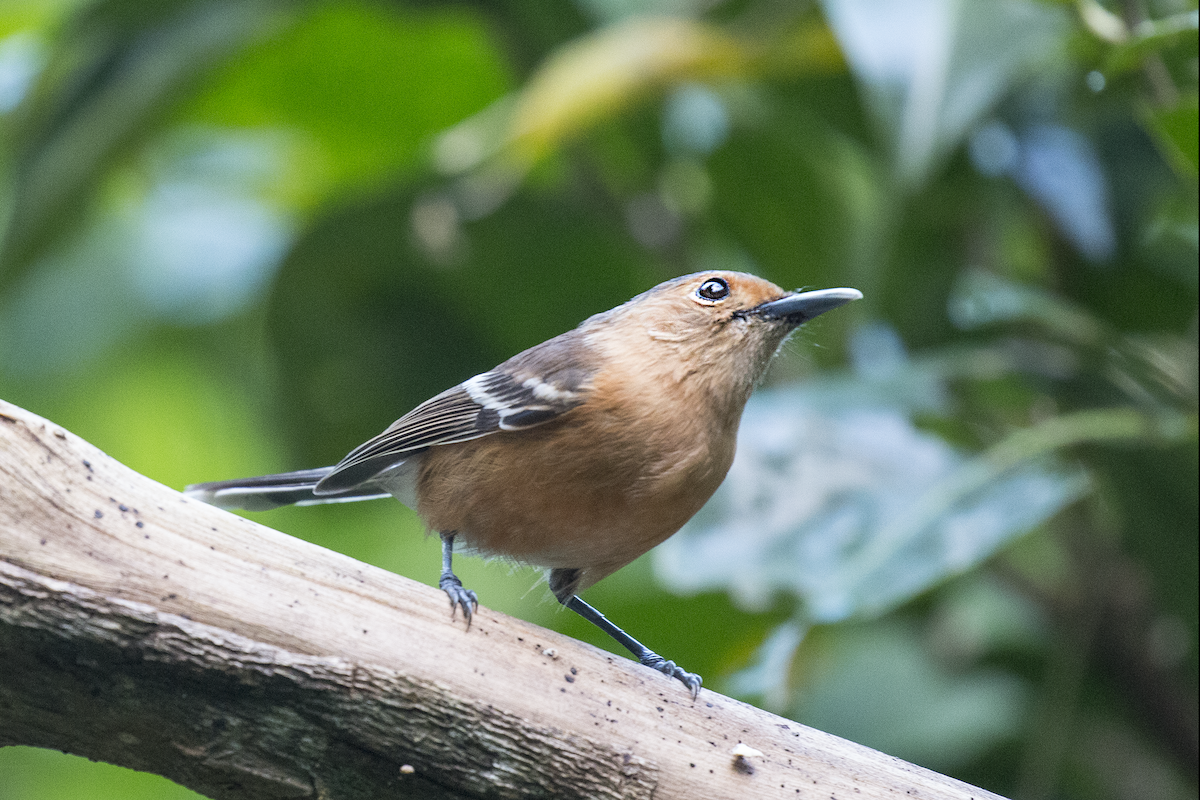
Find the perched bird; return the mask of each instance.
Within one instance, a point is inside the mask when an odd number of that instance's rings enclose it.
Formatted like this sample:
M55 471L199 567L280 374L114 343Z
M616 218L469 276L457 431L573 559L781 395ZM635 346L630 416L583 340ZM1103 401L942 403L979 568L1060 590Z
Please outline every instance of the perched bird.
M478 599L452 572L452 547L457 540L482 553L549 568L549 586L559 602L585 617L621 643L643 664L682 681L696 697L702 680L643 646L578 597L578 593L627 564L677 531L713 495L733 460L740 417L749 395L785 338L802 323L862 296L850 288L791 293L750 274L707 270L667 281L422 403L332 467L189 486L186 494L222 507L251 510L392 496L414 509L442 539L440 587L449 595L452 616L460 607L469 627Z

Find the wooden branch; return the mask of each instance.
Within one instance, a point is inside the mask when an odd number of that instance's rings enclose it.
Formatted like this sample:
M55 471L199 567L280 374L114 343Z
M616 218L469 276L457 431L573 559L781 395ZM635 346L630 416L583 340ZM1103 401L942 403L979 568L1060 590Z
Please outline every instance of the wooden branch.
M49 747L166 776L213 798L687 798L995 798L987 792L704 690L695 704L678 683L642 666L481 606L470 631L450 619L443 593L189 499L132 471L54 424L0 400L0 743ZM754 749L745 757L734 754L739 743Z

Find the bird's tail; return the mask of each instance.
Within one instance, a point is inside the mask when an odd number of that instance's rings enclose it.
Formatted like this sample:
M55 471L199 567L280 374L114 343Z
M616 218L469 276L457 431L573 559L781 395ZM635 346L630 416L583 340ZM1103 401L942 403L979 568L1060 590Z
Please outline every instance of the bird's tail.
M309 505L326 503L349 502L387 497L389 493L372 483L366 483L336 494L316 496L313 491L318 482L332 471L333 466L307 470L190 485L184 491L185 495L222 508L261 511L288 505Z

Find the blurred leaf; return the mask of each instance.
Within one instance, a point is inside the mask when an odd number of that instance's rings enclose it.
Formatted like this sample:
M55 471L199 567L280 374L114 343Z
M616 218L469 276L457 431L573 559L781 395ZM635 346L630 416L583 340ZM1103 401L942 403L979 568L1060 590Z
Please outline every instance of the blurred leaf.
M185 485L210 478L277 471L287 467L275 424L250 402L246 385L229 382L227 377L214 372L200 359L189 359L172 348L159 346L129 353L103 375L90 379L88 395L60 405L54 418L125 464L160 482L181 490Z
M633 16L658 16L693 17L702 14L711 4L711 0L577 0L577 4L587 11L593 18L604 24L610 24Z
M1200 227L1197 210L1200 205L1200 197L1193 177L1193 191L1168 195L1152 209L1144 232L1146 251L1150 267L1172 277L1194 297L1200 284L1200 270L1196 269L1197 260L1200 255Z
M175 2L155 7L152 13L141 15L137 4L112 0L90 5L73 23L70 33L53 54L27 109L16 149L19 155L13 169L13 205L0 248L0 285L12 282L46 246L73 224L103 174L120 152L153 129L151 123L191 90L199 78L221 60L280 21L281 0L252 0L248 2Z
M730 692L812 725L847 736L935 768L948 769L977 756L1016 731L1021 708L1027 701L1028 687L1005 672L976 666L1004 648L1034 651L1049 635L1041 610L1026 597L987 576L974 575L955 582L937 598L926 629L892 621L815 629L807 639L808 628L793 619L777 627L760 647L752 664L729 679ZM807 637L806 648L798 653L800 642ZM873 649L891 650L888 657ZM936 699L925 696L932 688Z
M1121 16L1106 8L1097 0L1076 0L1076 6L1081 20L1087 30L1103 41L1111 43L1119 43L1125 41L1129 36L1128 28Z
M290 153L286 142L252 133L171 128L164 137L144 147L142 163L115 171L106 186L105 203L76 228L72 239L46 253L0 297L0 366L31 378L68 374L158 323L196 325L215 322L244 310L261 296L293 236L294 219L266 200L276 168Z
M1020 365L1010 349L994 346L958 346L910 358L897 334L891 327L881 323L870 323L853 329L849 344L853 372L826 372L820 379L807 382L803 387L806 405L818 413L835 414L846 409L873 410L902 413L912 417L951 414L953 397L948 383L955 380L992 381L1013 373Z
M1038 525L1084 493L1087 484L1080 472L1048 464L1043 459L1060 442L1006 443L973 460L913 426L904 413L888 408L816 410L805 386L761 392L748 404L741 428L737 456L725 482L705 508L682 531L657 549L658 574L675 590L685 592L723 588L751 609L767 607L776 591L800 597L805 620L824 623L880 614L953 575L971 568L1008 541Z
M778 713L782 712L791 700L790 675L795 654L807 634L808 627L792 620L775 628L755 652L752 663L729 679L728 690L733 696L761 698L763 707Z
M801 722L934 769L947 770L980 756L1019 729L1030 688L1013 674L989 667L954 672L933 657L920 631L903 622L883 621L875 623L824 631L821 637L814 637L802 660L803 687L787 715Z
M785 26L777 39L767 43L762 63L764 71L769 77L785 77L842 72L846 69L844 56L832 31L823 21L806 17L799 18L794 24Z
M268 286L305 213L352 185L375 184L398 169L415 170L426 137L491 99L504 86L502 61L476 18L460 13L423 13L407 20L380 7L344 2L323 5L290 29L252 47L213 78L211 87L184 106L168 128L141 145L138 155L115 167L107 163L92 166L107 170L98 203L68 239L36 261L24 280L10 279L9 296L0 300L0 361L29 375L66 371L113 348L158 321L196 325L228 318L255 302ZM372 80L381 73L397 76L393 81Z
M5 3L0 6L0 39L7 39L14 36L43 38L47 32L63 24L63 20L88 0L45 0L38 3Z
M1142 117L1166 159L1181 176L1196 179L1200 157L1200 104L1195 94L1168 108L1152 107L1144 110Z
M735 76L745 71L754 50L718 28L698 21L665 17L638 17L600 30L562 47L544 62L519 94L444 133L437 146L439 168L449 174L462 173L503 152L508 161L517 165L529 165L598 121L611 117L654 90L676 81Z
M1103 71L1111 76L1138 67L1146 56L1182 44L1190 44L1194 59L1197 39L1197 32L1200 27L1200 12L1193 10L1179 13L1158 20L1145 20L1126 33L1127 38L1110 36L1105 38L1117 40L1117 45L1109 52Z
M254 129L281 129L301 138L305 149L281 177L295 206L306 210L337 195L372 188L421 169L424 150L433 134L476 112L507 89L511 80L506 60L480 16L444 7L415 10L355 0L321 3L289 29L248 49L240 58L230 61L197 99L182 110L182 121Z
M948 311L950 317L958 327L969 330L986 326L1024 321L1035 321L1063 340L1089 347L1098 347L1110 334L1104 325L1085 310L1052 293L1038 287L1006 280L992 273L982 270L967 270L962 275L950 300Z
M1024 324L1026 334L1031 323L1050 335L1077 348L1106 366L1105 378L1135 400L1162 402L1194 418L1196 397L1195 345L1177 339L1162 346L1152 346L1146 341L1122 335L1081 307L1038 287L1012 282L982 270L968 270L961 277L949 301L949 315L956 325L968 330L995 325Z
M1091 262L1100 263L1110 261L1118 244L1112 218L1108 185L1096 149L1086 137L1068 127L1058 124L1037 124L1021 132L1017 138L1018 148L1012 175L1019 185L1044 208L1066 239Z
M0 116L13 111L27 96L45 65L47 56L48 44L38 30L36 22L14 33L0 34ZM7 17L0 10L0 31L15 22L27 22L23 19L15 20ZM0 151L0 164L6 174L10 166L7 162L11 153ZM0 131L7 133L6 127L0 122ZM6 197L5 206L10 201Z
M49 374L74 371L102 355L118 342L145 326L145 317L129 300L129 272L111 269L112 262L123 263L123 242L119 238L84 235L80 247L71 248L49 263L50 269L30 271L0 296L0 368L14 379L43 378ZM97 262L110 266L109 270L94 269Z
M759 76L792 76L842 70L843 62L827 26L809 15L781 22L762 40L732 34L726 29L700 21L681 17L631 15L562 46L543 61L521 91L497 101L483 111L444 132L435 144L435 165L443 174L460 177L455 184L456 200L468 217L476 218L490 213L510 196L533 166L602 122L619 118L645 99L674 85L694 86L703 82L739 80Z
M1083 772L1091 790L1085 796L1107 800L1140 800L1144 798L1156 800L1195 800L1197 794L1195 781L1182 774L1143 736L1106 714L1090 714L1075 726L1072 737L1078 763L1073 766Z
M946 663L971 664L994 657L999 652L1033 652L1044 644L1052 629L1045 610L1027 593L996 575L997 571L986 570L973 573L950 584L945 592L939 594L929 620L928 641L932 651ZM1005 550L1005 557L1009 558L1014 550L1035 539L1045 541L1047 537L1036 534Z
M907 191L919 187L973 128L977 121L1019 81L1041 66L1063 46L1067 19L1056 7L1023 0L826 0L821 5L865 94L866 103L889 150L897 183Z

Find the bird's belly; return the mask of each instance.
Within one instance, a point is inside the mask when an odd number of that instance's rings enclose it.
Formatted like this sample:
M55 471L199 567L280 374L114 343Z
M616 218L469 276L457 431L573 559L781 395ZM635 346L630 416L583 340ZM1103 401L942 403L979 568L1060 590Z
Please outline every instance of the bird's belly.
M693 449L668 463L643 447L615 460L598 460L586 449L571 448L561 433L555 437L532 436L530 431L512 435L500 434L427 451L420 478L419 511L431 528L440 532L456 531L471 548L538 566L590 569L608 573L631 561L675 532L701 507L723 479L732 455Z

